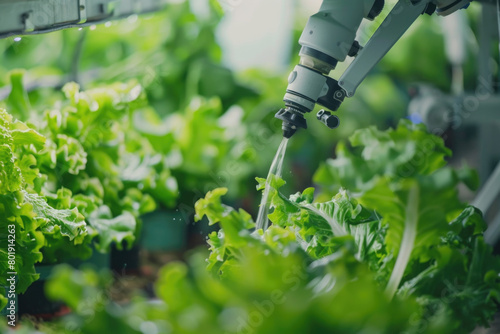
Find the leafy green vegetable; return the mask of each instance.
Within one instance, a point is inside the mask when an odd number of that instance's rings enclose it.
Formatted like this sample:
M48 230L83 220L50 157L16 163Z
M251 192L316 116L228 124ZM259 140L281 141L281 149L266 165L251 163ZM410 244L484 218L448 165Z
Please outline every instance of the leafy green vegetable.
M384 246L388 256L380 268L386 271L392 267L391 271L379 276L381 281L387 280L386 293L391 297L401 288L408 292L408 287L404 288L408 281L430 280L434 288L433 297L438 299L443 291L454 291L468 283L458 277L468 277L471 264L477 257L489 263L492 272L499 271L498 262L491 257L491 250L480 237L486 226L479 212L461 203L458 199L457 185L462 182L472 187L477 187L477 174L466 167L458 172L445 166L445 157L451 153L444 146L442 140L427 133L424 127L413 125L403 120L397 129L382 132L372 128L357 131L350 139L352 151L341 145L337 150L337 158L322 166L315 176L315 181L320 184L325 195L331 190L345 185L364 207L381 216L381 226L387 229L384 240ZM475 298L473 294L463 294L461 306L453 306L456 319L483 310L469 322L462 321L467 330L473 330L475 323L486 324L486 314L492 314L496 302L485 297L482 303L473 303L464 301ZM489 285L490 293L496 294L499 286L494 284ZM461 253L448 248L452 246L461 248ZM478 289L482 284L483 276L476 283ZM488 270L479 271L485 276ZM451 238L454 243L444 243ZM470 309L470 305L475 305L476 309ZM477 247L483 247L482 253Z
M304 265L310 267L355 263L359 266L366 266L364 271L356 272L353 277L363 281L363 286L346 288L352 298L354 291L366 290L359 295L368 294L369 281L381 293L385 286L389 282L383 297L378 297L377 303L390 300L395 291L389 291L395 271L401 270L399 279L404 283L396 285L397 294L393 302L416 303L415 310L411 317L412 321L406 318L409 333L425 330L425 333L440 332L468 333L479 324L486 325L496 311L500 286L499 273L500 263L498 258L493 257L491 248L484 243L482 236L485 225L480 213L472 207L466 207L455 221L442 223L443 227L426 233L437 234L424 259L418 245L422 233L414 229L415 237L403 270L398 262L393 266L396 251L388 247L389 231L395 227L383 223L384 218L378 221L372 219L381 213L365 214L369 219L362 219L360 213L369 210L360 206L343 191L331 201L313 206L302 200L310 195L310 190L284 201L284 195L276 194L272 201L275 211L270 217L275 225L264 233L257 231L247 235L240 222L246 218L220 204L220 196L224 191L218 190L209 194L198 208L199 213L207 214L211 221L221 221L222 230L210 236L211 254L209 258L209 268L215 274L219 275L224 283L232 282L231 278L238 274L238 285L265 286L266 282L260 281L248 271L259 271L268 261L276 268L276 263L272 262L273 251L278 251L284 257L294 254L307 254ZM322 277L321 272L311 276L309 285L321 297L326 296L330 286L337 287L342 276L337 273ZM420 206L408 210L406 219L419 223ZM251 264L246 262L255 253L265 254L261 260ZM350 332L351 328L336 324L329 328L341 329L345 332ZM341 316L328 308L328 316L334 319ZM240 225L240 232L227 234L226 229L233 229ZM359 316L363 312L359 305L354 304L355 314ZM335 233L334 224L338 224L337 228L343 228L340 235ZM350 261L338 254L349 254ZM249 282L245 283L245 277L252 277ZM363 322L364 326L357 329L371 327ZM302 302L311 298L312 292ZM281 210L281 214L275 214L276 210ZM362 300L372 300L373 296ZM248 246L249 254L244 251ZM376 315L383 319L384 315Z
M162 269L155 289L160 300L154 304L145 304L139 299L117 314L113 309L113 303L106 303L106 307L97 308L99 316L88 322L82 314L77 319L83 333L90 332L90 328L106 328L113 323L124 328L124 332L133 333L134 327L128 316L134 309L141 308L141 320L160 326L165 326L175 333L267 333L325 333L334 330L344 333L359 333L363 331L379 333L417 332L420 328L407 320L411 317L420 318L422 311L414 298L389 300L378 286L369 267L358 259L352 243L346 243L331 254L318 260L310 256L291 229L273 225L266 232L250 230L255 226L247 213L241 210L237 211L222 204L221 198L227 189L216 189L197 203L198 219L207 214L211 223L220 223L223 228L210 236L212 254L209 259L209 272L206 271L205 252L199 252L192 256L187 264L173 263ZM446 320L441 313L428 318L426 333L451 333ZM78 281L66 274L55 278L53 286L65 284L70 286ZM65 294L57 293L57 297L70 303L77 295L95 300L94 296L88 297L69 292ZM75 291L82 291L85 283L80 281ZM343 210L339 207L339 212L349 213L350 209ZM77 272L73 277L83 275Z
M351 139L355 148L344 153L349 159L339 171L331 168L321 175L332 175L333 180L339 180L337 172L347 171L350 163L359 161L366 174L345 179L354 188L347 190L332 181L332 188L339 187L339 191L327 201L314 201L314 189L310 188L289 197L281 194L285 181L272 176L269 204L274 208L269 217L274 224L265 231L256 229L250 215L242 210L237 211L221 202L227 192L225 188L214 189L196 203L196 220L207 218L210 224L220 224L221 230L209 235L210 254L205 262L205 252L196 252L187 263L173 263L162 269L156 287L159 302L146 304L141 298L117 312L113 302L104 302L105 307L99 306L91 321L78 311L74 319L83 333L118 325L124 333L135 333L137 323L129 316L140 309L139 320L174 333L330 333L468 333L478 325L487 325L496 311L500 296L500 259L492 255L492 249L483 242L482 234L486 225L478 209L459 203L456 186L463 180L473 185L474 173L456 171L444 166L444 157L449 153L438 139L426 133L423 129L404 122L398 129L382 133L372 128L358 132ZM70 273L66 272L55 278L55 284L77 285L66 294L51 293L76 308L76 301L102 295L102 288L87 296L81 292L95 290L95 280L85 289L85 272ZM398 167L413 163L419 145L430 140L434 143L411 175L400 175ZM333 160L328 165L339 166L339 161ZM259 179L259 190L267 180ZM389 158L385 166L380 162Z
M18 276L17 292L23 293L31 283L38 278L34 267L35 263L42 261L43 257L41 251L46 242L45 234L50 234L59 239L66 239L68 243L75 245L82 242L86 234L86 224L83 217L76 208L70 210L54 208L48 203L46 198L35 192L36 187L36 179L40 177L36 158L32 155L27 153L31 152L36 154L37 150L44 148L45 138L37 132L23 123L16 121L4 110L0 108L0 225L2 230L0 234L1 275L0 280L0 285L7 286L8 272L16 272ZM14 246L11 254L15 253L15 261L9 262L9 246ZM12 244L12 235L15 235L15 242Z
M275 209L269 217L274 224L273 229L279 226L294 234L296 241L312 260L327 261L342 249L349 249L355 259L364 263L371 269L374 280L391 300L415 298L420 307L420 326L427 323L438 313L453 331L467 333L479 324L486 325L496 311L500 286L500 263L498 258L493 257L491 248L483 242L482 233L486 227L480 212L461 203L458 198L457 185L461 182L471 186L477 186L477 175L467 168L457 171L445 166L445 157L451 153L444 146L442 140L426 132L425 128L403 121L397 129L384 132L371 128L356 132L351 138L352 150L340 145L336 158L320 169L316 177L328 194L331 188L339 190L330 201L313 204L313 189L308 189L287 199L279 190L285 182L276 178L271 179L270 205ZM216 202L224 191L219 190L208 195L197 210L214 222L221 221L222 230L217 234L212 234L209 241L212 253L209 259L209 269L214 269L224 278L230 273L240 271L242 241L226 237L226 224L233 222L232 226L238 226L233 212ZM259 189L263 188L264 180L260 179ZM260 232L253 232L254 239ZM231 232L237 236L246 234ZM343 190L343 185L351 191Z
M68 84L63 89L68 99L57 104L42 115L26 110L27 114L19 110L15 111L32 123L13 121L12 116L1 110L0 135L0 210L3 229L1 236L3 264L2 284L6 285L7 271L19 273L18 292L23 292L38 277L33 266L38 262L54 263L70 258L87 258L91 253L94 243L96 249L103 252L108 251L113 242L120 247L124 241L131 247L138 229L137 217L155 209L157 204L148 191L158 199L171 206L177 196L175 181L164 166L165 161L159 153L151 149L147 140L134 132L129 119L132 111L144 106L144 95L140 86L135 83L114 85L81 92L77 84ZM7 228L11 230L11 226L15 226L16 242L16 266L8 269L7 254L8 237ZM11 94L11 99L19 99L24 91L22 84L22 71L12 73L12 79L18 82ZM129 157L137 157L142 160L138 171L128 164Z
M80 246L70 248L65 240L58 240L51 228L46 230L49 241L45 250L45 262L57 262L68 256L85 258L89 256L92 242L96 242L96 248L101 251L109 250L110 244L125 241L131 246L139 229L137 220L140 215L153 211L158 204L173 205L177 196L177 183L165 166L165 157L153 149L147 140L134 131L130 118L133 112L146 105L143 90L137 83L131 82L127 84L117 84L95 88L82 93L77 84L71 83L64 86L66 100L60 101L52 108L39 115L32 113L30 117L44 135L45 146L37 151L29 150L25 163L35 165L42 176L34 184L33 188L47 199L50 206L55 207L62 212L59 216L54 215L47 207L36 212L42 217L51 215L62 221L77 209L88 219L87 233L73 243ZM33 130L19 127L14 134L21 142ZM65 222L62 233L68 235L81 226L71 226ZM37 196L31 196L32 202L38 200Z
M98 211L94 211L92 215L89 218L89 223L95 231L95 236L99 241L97 245L97 250L105 251L109 250L111 243L115 243L118 249L122 249L122 242L126 241L128 245L133 244L135 238L134 234L129 232L131 231L135 232L136 228L136 221L133 215L128 212L126 212L119 216L112 218L111 213L107 207L103 206Z
M220 99L216 97L209 99L195 97L186 108L162 119L151 109L146 108L137 111L134 115L134 126L140 134L148 139L153 149L166 155L166 161L172 173L166 176L168 181L172 177L182 181L179 188L182 203L194 205L193 198L198 199L209 190L219 187L229 187L233 198L237 195L243 194L244 186L252 172L253 167L257 160L255 150L248 141L249 130L243 119L243 110L237 106L225 112ZM176 186L172 191L178 190Z

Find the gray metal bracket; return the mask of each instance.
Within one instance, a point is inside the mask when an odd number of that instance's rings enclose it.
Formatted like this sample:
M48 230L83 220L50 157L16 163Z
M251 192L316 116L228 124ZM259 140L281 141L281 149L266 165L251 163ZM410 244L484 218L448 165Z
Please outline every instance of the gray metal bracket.
M368 74L375 66L387 53L408 29L423 12L430 1L421 1L417 4L413 4L408 1L399 1L392 10L377 30L372 37L343 74L339 80L339 84L346 92L348 97L352 97L358 87Z
M79 21L76 23L80 24L85 23L87 20L87 9L85 0L79 0L78 8L79 12Z

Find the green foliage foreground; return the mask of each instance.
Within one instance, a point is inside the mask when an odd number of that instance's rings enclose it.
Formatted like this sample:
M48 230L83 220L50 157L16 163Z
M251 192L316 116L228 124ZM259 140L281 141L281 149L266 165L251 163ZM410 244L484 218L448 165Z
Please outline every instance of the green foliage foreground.
M468 333L478 325L487 325L497 310L500 290L500 263L482 237L486 225L479 211L458 201L457 185L462 182L473 186L477 179L475 173L467 169L457 171L445 166L445 157L450 154L440 139L427 133L422 127L402 122L397 129L384 132L371 128L358 131L351 138L351 147L339 146L336 159L329 162L316 174L324 197L339 179L348 189L340 187L336 194L327 201L315 202L312 188L288 197L279 192L285 182L278 178L272 178L269 204L275 209L269 217L273 224L267 231L255 230L251 216L243 210L238 211L223 204L220 199L228 190L223 188L213 190L196 203L197 220L206 216L211 224L219 224L222 229L209 235L210 254L206 261L204 252L196 252L187 263L173 263L163 268L156 284L157 300L153 302L138 297L128 306L119 306L109 301L103 287L109 284L109 277L89 270L76 271L62 266L46 290L50 297L64 300L75 312L58 324L56 332L79 331L83 333L119 329L120 333L296 333ZM259 180L261 189L266 180Z

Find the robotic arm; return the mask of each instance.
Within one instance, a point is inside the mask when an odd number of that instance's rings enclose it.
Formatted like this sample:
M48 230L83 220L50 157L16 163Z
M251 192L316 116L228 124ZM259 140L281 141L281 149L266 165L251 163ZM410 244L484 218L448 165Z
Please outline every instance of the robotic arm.
M346 97L352 97L358 87L372 68L379 62L420 15L425 14L431 15L436 11L438 15L445 16L470 5L470 0L400 0L365 46L361 47L355 38L363 19L372 20L382 12L385 0L324 0L318 13L310 17L299 41L302 47L300 51L300 62L291 73L288 80L288 86L284 99L286 108L282 109L275 116L283 122L283 136L289 138L300 128L308 128L304 114L312 111L317 104L336 112ZM344 61L348 56L356 57L338 81L328 76L338 63ZM333 129L339 125L339 118L322 109L317 115L318 120Z

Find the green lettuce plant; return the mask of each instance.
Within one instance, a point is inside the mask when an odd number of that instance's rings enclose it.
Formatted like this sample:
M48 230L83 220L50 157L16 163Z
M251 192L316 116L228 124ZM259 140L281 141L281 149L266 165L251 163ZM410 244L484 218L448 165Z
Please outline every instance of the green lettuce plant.
M176 202L178 191L176 180L171 174L164 154L154 149L147 139L134 129L132 116L134 112L147 106L143 88L135 82L102 86L82 92L76 83L69 83L63 87L64 98L42 112L37 112L30 107L27 115L30 123L46 137L46 146L36 154L38 167L43 176L40 180L40 190L52 204L64 209L78 207L89 223L87 242L83 243L81 247L70 247L60 240L52 240L44 250L46 254L45 261L54 262L66 257L89 257L91 250L91 239L98 242L94 244L99 251L106 251L113 242L120 248L124 241L131 247L140 228L138 217L155 209L157 205L172 207ZM13 71L10 80L22 83L14 86L10 97L16 96L27 100L21 105L30 106L22 84L23 71ZM12 113L21 117L25 117L21 110L11 103Z
M0 109L0 248L0 264L1 268L0 285L7 286L7 280L12 272L17 275L16 292L21 293L25 292L29 285L38 278L34 265L43 260L42 250L50 238L63 240L71 246L81 244L87 235L86 223L82 215L77 208L60 208L50 203L40 192L40 179L42 179L35 154L44 149L47 140L39 133L22 122L16 121L4 109ZM5 306L5 297L0 295L1 307Z
M273 224L267 231L257 230L251 216L243 210L236 210L222 203L221 199L228 191L224 188L215 189L196 203L197 220L207 217L210 224L220 224L220 230L211 234L208 240L210 253L204 262L205 252L195 253L187 263L173 263L162 269L155 289L160 300L152 304L139 297L128 307L117 309L109 299L100 302L91 321L80 311L70 321L85 333L115 325L123 327L124 333L135 333L138 324L146 322L159 329L176 333L330 333L468 333L479 325L487 325L497 310L500 288L500 260L492 255L492 249L483 242L482 234L486 226L480 211L458 201L457 186L461 181L473 186L477 176L467 168L457 171L445 166L445 157L450 154L440 139L427 133L423 127L403 121L396 129L383 132L372 128L357 131L351 138L352 149L340 145L336 159L330 161L316 174L325 189L319 198L338 187L326 200L315 199L314 188L289 196L281 193L285 183L282 179L272 176L269 204L274 209L269 218ZM84 294L77 298L58 292L57 286L79 282L75 277L85 275L66 269L56 277L48 291L52 297L68 301L76 309L78 300L97 300ZM259 179L259 190L267 180ZM336 183L339 179L346 188Z
M66 98L41 114L33 110L22 86L22 70L11 73L13 88L10 98L20 103L10 104L13 114L25 119L26 123L18 122L2 108L1 115L1 144L2 150L0 166L2 245L2 261L4 268L0 283L5 286L8 272L16 272L18 276L17 293L23 293L32 282L38 278L34 263L55 263L70 259L89 257L93 248L103 252L107 252L113 242L121 249L123 242L132 245L138 232L139 216L155 209L157 204L174 205L177 197L177 183L166 166L164 156L153 149L147 139L133 131L131 112L145 105L142 88L135 83L111 85L82 92L76 84L68 84L63 89ZM8 232L14 227L16 235L15 264L9 271Z

